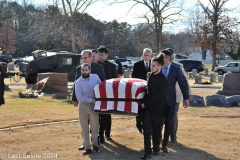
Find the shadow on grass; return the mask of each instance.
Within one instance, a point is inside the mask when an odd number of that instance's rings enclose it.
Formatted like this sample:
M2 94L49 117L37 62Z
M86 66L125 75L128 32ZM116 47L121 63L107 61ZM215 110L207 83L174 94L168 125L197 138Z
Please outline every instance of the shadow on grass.
M124 146L117 142L113 140L112 141L108 141L101 145L100 146L100 153L96 154L91 154L89 155L90 159L99 160L112 160L119 159L123 160L128 159L140 159L141 155L143 152L142 150L141 153L139 151L133 150Z
M216 157L213 155L205 151L195 148L190 148L183 145L179 143L173 143L169 142L169 147L170 151L169 154L164 154L164 160L166 156L166 159L176 159L183 160L181 159L188 160L221 160L220 158ZM160 154L163 155L163 153Z
M142 155L144 154L144 150L139 151L128 148L115 141L107 141L106 143L100 146L100 153L96 154L90 154L89 157L90 159L95 160L139 160ZM170 152L167 154L162 152L157 156L152 156L151 160L165 159L168 160L216 160L220 160L220 158L218 158L211 154L201 150L187 147L181 144L170 143Z

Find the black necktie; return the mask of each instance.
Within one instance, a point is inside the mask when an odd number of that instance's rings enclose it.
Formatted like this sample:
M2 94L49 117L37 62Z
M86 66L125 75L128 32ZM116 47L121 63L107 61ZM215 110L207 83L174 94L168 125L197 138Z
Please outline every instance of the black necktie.
M146 63L146 70L148 73L148 63Z

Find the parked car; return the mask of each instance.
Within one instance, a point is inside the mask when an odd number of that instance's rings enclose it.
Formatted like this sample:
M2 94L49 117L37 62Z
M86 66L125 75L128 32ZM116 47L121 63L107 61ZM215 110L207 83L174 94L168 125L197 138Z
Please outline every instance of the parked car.
M240 62L229 62L229 63L223 66L221 66L215 67L214 72L218 72L219 75L223 75L223 74L228 72L229 71L233 73L240 73Z
M21 58L17 59L14 61L14 65L17 67L19 67L21 62L26 62L27 63L34 59L34 57L32 56L28 56Z
M118 58L118 59L114 59L115 64L116 62L116 60L119 60L121 63L123 67L128 68L133 68L134 63L133 63L131 59L122 58Z
M202 61L194 60L182 60L178 62L182 64L183 64L184 70L187 72L192 72L193 69L196 69L198 73L204 70L205 66L205 65Z
M50 52L39 50L37 50L32 52L33 57L32 55L31 60L28 57L26 61L22 61L21 60L19 69L21 77L25 77L25 80L27 84L35 84L37 79L37 73L55 72L58 73L67 73L68 75L68 81L73 81L75 80L76 68L80 63L80 61L81 55L79 54L62 51L56 52Z
M7 63L12 62L12 55L0 55L0 61L2 62L6 62Z

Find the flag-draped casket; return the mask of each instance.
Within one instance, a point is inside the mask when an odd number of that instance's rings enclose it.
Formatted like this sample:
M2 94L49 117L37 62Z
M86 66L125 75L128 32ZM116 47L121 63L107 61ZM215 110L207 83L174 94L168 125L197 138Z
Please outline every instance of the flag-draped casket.
M133 78L114 78L116 79L111 79L104 81L99 84L94 88L96 100L95 107L94 106L95 111L117 111L129 113L138 113L138 106L142 101L144 97L145 91L147 85L147 81L139 79Z

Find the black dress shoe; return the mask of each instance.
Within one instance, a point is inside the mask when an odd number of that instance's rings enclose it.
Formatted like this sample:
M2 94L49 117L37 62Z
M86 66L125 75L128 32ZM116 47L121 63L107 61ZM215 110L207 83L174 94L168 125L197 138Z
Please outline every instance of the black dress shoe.
M93 147L93 152L98 153L99 153L99 148L96 146Z
M169 153L169 150L167 146L163 146L162 149L164 153Z
M173 143L177 143L179 142L175 139L170 141Z
M99 142L103 144L104 142L105 144L105 138L103 136L99 136Z
M90 149L85 149L85 152L84 150L83 155L86 155L91 153L93 151Z
M143 129L138 127L137 126L138 132L139 133L143 134Z
M111 136L106 136L106 138L105 136L106 140L111 141L112 140Z
M79 147L78 150L84 150L85 149L84 145L83 145Z
M171 142L176 143L178 143L176 139L176 136L171 135L170 137L171 141Z
M154 157L155 156L158 156L159 154L158 150L157 152L153 152Z
M152 154L143 154L145 155L141 156L141 159L150 159L152 156Z

